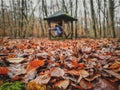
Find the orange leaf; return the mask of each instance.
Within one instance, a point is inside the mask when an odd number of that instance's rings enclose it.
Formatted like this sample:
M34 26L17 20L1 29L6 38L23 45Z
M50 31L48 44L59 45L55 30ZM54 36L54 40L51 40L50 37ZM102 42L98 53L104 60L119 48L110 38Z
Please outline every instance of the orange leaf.
M116 62L114 63L108 68L112 69L116 69L120 67L120 62Z
M32 67L43 66L44 65L44 61L42 60L34 60L30 62L30 64Z
M15 76L11 79L14 81L17 81L19 78L19 76Z
M72 64L75 66L79 65L78 64L78 62L74 60L72 60Z
M73 75L78 75L76 76L80 75L78 71L74 70L68 70L70 71L65 72Z
M85 66L85 64L83 63L79 63L78 65L80 69L83 69Z
M7 67L0 67L0 74L6 74L4 75L8 74L9 71Z
M34 60L32 61L31 61L27 67L27 71L32 70L30 69L36 68L36 70L39 66L43 66L44 65L44 61L42 60Z

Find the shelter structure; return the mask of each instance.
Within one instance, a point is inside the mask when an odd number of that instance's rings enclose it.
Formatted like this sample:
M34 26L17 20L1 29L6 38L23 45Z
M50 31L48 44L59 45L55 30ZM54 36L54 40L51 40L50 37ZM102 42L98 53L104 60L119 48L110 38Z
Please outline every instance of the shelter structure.
M62 25L64 25L66 23L71 22L71 33L69 33L69 34L72 39L73 35L73 21L77 21L77 19L73 17L62 11L58 11L49 16L43 19L46 20L47 20L49 27L50 29L51 27L51 23L54 22L58 23ZM53 37L52 36L51 32L49 30L49 38ZM65 34L65 32L63 34L65 35L65 38L69 37L66 35ZM64 26L63 29L64 31Z

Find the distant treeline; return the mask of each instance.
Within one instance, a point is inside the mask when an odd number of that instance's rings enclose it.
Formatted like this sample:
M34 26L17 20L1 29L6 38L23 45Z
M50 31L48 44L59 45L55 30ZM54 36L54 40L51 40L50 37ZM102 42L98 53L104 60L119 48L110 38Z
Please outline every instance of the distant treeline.
M43 20L43 18L48 16L59 10L61 10L78 19L78 21L74 23L74 33L73 37L75 36L79 37L82 36L86 37L107 38L107 37L114 38L120 37L120 0L0 0L0 36L3 37L8 36L12 38L17 38L36 37L47 37L48 35L48 26L47 22ZM70 32L70 23L66 23L65 26L65 30L68 32ZM77 28L77 34L75 31Z

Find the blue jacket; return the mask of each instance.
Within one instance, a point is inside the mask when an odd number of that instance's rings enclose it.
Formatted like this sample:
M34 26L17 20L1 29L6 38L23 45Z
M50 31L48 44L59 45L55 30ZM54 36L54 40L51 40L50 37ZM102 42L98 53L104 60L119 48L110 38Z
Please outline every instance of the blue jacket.
M55 27L54 31L55 30L57 35L61 34L62 32L61 28L62 27L59 26Z

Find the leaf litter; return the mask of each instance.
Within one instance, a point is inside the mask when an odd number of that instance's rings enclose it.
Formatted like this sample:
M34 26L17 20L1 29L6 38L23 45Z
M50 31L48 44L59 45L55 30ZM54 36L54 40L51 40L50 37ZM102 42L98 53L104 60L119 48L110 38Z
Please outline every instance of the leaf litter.
M6 39L2 38L0 44L0 80L1 82L5 82L7 81L12 82L19 81L24 83L26 88L26 90L34 90L34 89L36 85L36 90L119 90L120 84L120 43L118 39L87 39L69 40L53 41L46 39L33 38L31 39Z

